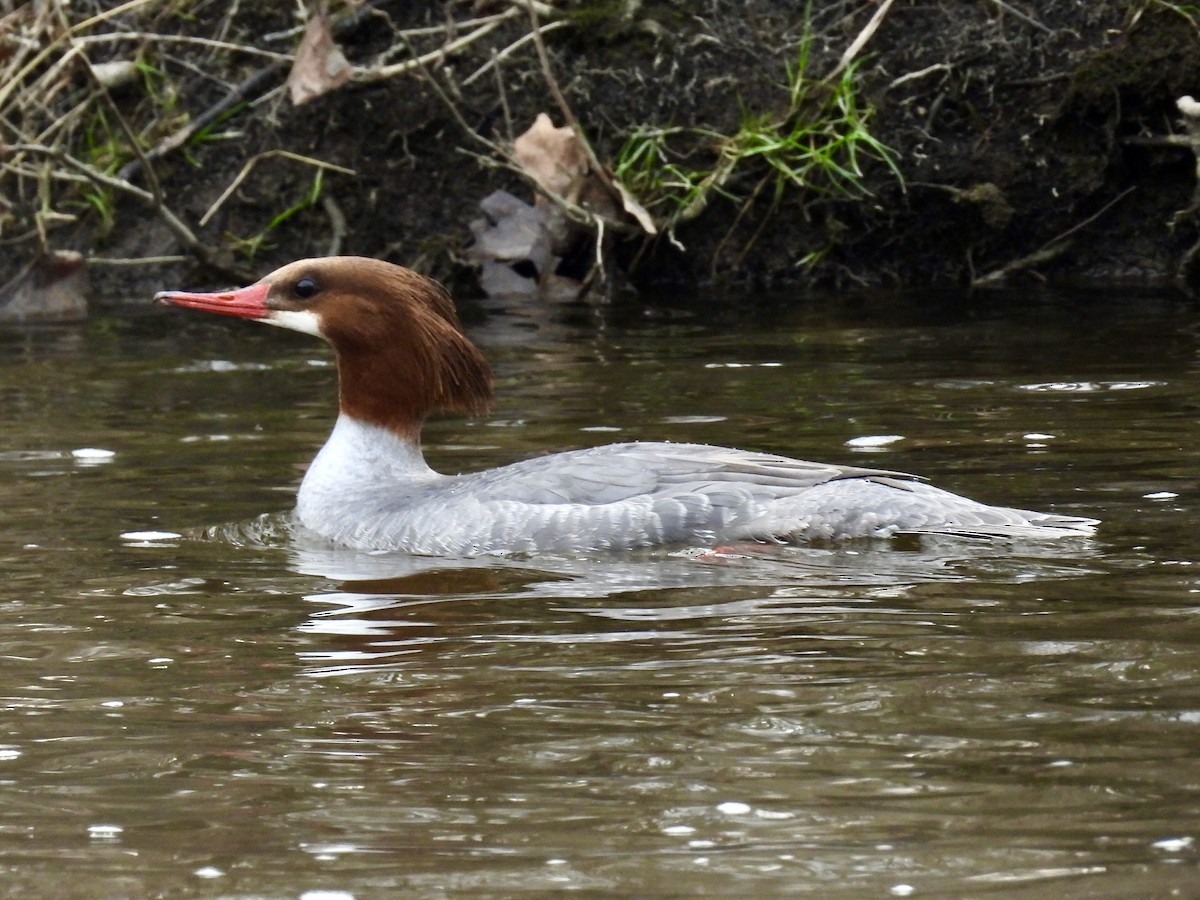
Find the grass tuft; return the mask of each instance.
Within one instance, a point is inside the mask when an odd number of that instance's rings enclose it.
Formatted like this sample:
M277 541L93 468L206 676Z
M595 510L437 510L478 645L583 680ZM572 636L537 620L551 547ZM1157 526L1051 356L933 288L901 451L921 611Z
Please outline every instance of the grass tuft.
M868 125L872 111L857 91L857 64L847 66L832 83L809 76L813 34L807 28L795 56L786 71L786 103L781 113L765 114L743 110L738 129L729 135L703 129L640 127L626 140L617 155L613 173L657 219L662 230L672 234L677 226L700 215L715 195L742 203L739 219L761 196L769 199L769 215L791 190L819 196L860 197L871 194L865 183L864 166L872 162L884 164L903 186L904 180L894 152L871 134ZM733 175L749 171L757 176L752 190L740 192L731 187Z

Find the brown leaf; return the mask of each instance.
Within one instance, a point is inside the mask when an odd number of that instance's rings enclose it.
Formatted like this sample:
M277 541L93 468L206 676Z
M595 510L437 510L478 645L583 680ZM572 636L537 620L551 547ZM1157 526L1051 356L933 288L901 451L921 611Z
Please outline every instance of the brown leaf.
M575 202L589 169L586 152L573 129L569 126L555 127L547 114L541 112L527 131L517 137L513 144L514 157L529 176L548 192Z
M569 126L555 127L547 114L540 113L528 130L513 140L513 156L525 173L547 192L584 207L603 218L612 220L621 217L622 211L638 223L645 233L655 235L657 229L650 214L627 189L604 171L593 171L589 161L589 154L574 129ZM545 202L539 197L536 202L540 205Z
M346 59L340 48L333 40L328 16L323 13L314 13L309 19L299 46L287 82L293 104L298 106L338 88L351 78L354 68Z

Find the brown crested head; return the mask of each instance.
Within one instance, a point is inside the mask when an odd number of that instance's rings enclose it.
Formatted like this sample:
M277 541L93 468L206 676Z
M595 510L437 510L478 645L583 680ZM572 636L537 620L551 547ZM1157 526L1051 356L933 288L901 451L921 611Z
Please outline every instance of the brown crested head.
M440 284L407 268L365 257L329 257L297 261L277 269L255 285L237 291L210 295L160 294L163 302L243 316L319 336L332 345L337 357L341 412L363 421L386 427L405 437L416 437L426 415L438 409L476 415L488 409L492 398L491 371L481 353L463 332L451 297Z
M436 410L476 414L486 411L492 399L491 371L481 353L464 334L451 297L440 284L412 270L375 259L359 257L332 257L300 261L287 265L262 280L271 286L264 305L274 310L315 312L318 333L333 346L338 359L340 404L346 414L405 433L418 429L427 414Z

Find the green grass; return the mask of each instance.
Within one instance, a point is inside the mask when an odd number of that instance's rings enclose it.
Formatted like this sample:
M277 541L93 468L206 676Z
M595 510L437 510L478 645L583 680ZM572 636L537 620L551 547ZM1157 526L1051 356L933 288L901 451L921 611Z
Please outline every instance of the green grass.
M107 111L99 106L83 131L84 161L94 169L108 175L116 173L133 155L127 146L122 133L110 123ZM80 195L85 204L91 207L100 217L102 232L107 233L113 226L115 219L115 199L113 190L91 181L81 188Z
M225 235L246 259L252 260L260 250L270 247L269 237L272 231L301 212L317 204L322 194L324 170L317 167L308 193L296 203L273 216L266 226L257 234L247 238L243 238L230 234Z
M868 126L872 111L857 92L857 66L849 66L832 84L809 76L812 32L806 31L793 62L787 68L784 101L778 113L756 113L743 109L738 129L729 135L703 129L640 127L627 139L617 155L613 173L655 217L662 230L671 233L680 224L701 214L715 194L743 204L739 216L761 197L767 199L771 213L791 190L818 196L861 197L870 193L865 184L864 166L873 162L885 165L902 185L904 180L893 151L872 135ZM730 187L733 174L750 174L752 189L738 193Z
M1182 17L1194 28L1200 31L1200 5L1174 3L1167 0L1148 0L1145 8L1158 7L1174 12Z

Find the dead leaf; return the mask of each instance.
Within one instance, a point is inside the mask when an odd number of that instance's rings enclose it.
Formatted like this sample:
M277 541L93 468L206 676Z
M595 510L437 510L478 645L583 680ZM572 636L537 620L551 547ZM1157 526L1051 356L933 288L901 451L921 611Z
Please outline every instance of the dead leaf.
M340 87L351 78L354 68L346 59L340 48L333 39L328 16L323 13L314 13L309 18L290 73L287 82L293 104L299 106Z
M513 145L514 157L529 176L547 192L575 203L589 170L587 155L576 133L570 126L555 127L547 114L540 113L528 130L515 139Z
M513 156L525 173L547 192L587 209L604 219L618 219L622 210L636 221L646 234L655 235L657 230L651 215L631 193L605 171L593 171L589 161L589 153L571 126L555 127L547 113L540 113L528 130L513 140ZM540 205L545 202L540 196L535 202Z

